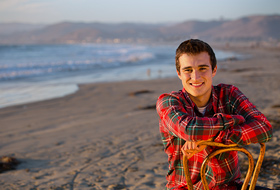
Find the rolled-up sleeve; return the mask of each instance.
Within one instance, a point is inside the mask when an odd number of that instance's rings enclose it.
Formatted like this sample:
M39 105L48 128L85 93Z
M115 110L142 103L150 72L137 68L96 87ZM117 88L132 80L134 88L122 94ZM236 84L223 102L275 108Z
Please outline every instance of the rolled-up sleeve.
M245 120L242 124L234 126L228 129L227 134L229 135L225 135L227 139L225 140L242 145L246 145L252 143L261 143L268 142L272 137L272 126L264 115L259 111L257 109L249 100L238 88L234 87L231 91L230 99L230 103L229 105L231 110L234 114L243 116Z

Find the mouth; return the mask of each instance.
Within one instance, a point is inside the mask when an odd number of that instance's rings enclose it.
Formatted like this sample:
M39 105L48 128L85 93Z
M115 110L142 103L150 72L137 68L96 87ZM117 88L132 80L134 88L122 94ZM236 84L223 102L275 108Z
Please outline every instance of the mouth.
M199 83L190 83L190 85L196 88L200 87L205 83L203 82Z

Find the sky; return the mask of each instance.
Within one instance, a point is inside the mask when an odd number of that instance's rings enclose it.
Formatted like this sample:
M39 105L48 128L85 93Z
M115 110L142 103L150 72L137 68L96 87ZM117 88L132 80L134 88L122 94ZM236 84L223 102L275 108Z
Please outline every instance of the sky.
M204 21L224 19L236 19L250 15L260 15L280 14L280 0L0 0L0 23L16 22L33 23L41 23L48 24L66 21L81 22L94 22L115 23L130 22L153 23L182 22L188 20L199 20Z

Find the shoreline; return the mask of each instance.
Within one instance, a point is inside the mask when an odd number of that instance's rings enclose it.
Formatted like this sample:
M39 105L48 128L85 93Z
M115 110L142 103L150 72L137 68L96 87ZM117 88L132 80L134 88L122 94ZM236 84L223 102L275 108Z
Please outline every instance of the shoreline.
M124 65L107 69L102 68L86 71L88 70L80 70L80 71L52 74L45 76L32 76L24 78L4 81L0 82L0 88L2 89L2 93L0 93L0 107L7 107L13 105L18 105L65 96L71 94L77 90L77 85L83 83L95 83L115 81L144 80L172 77L176 77L176 72L173 64L173 53L174 49L167 45L162 47L158 46L154 47L144 46L147 54L151 54L155 57L149 61L145 61L141 64L141 59L137 61L137 55L134 59L128 58L137 64L129 63ZM218 60L226 60L230 59L234 60L243 59L242 56L230 51L224 51L216 50Z
M167 157L164 152L158 128L158 117L154 108L158 96L163 93L180 90L182 86L178 78L162 78L162 79L85 84L79 85L79 90L73 94L68 95L64 97L27 104L7 107L0 109L1 126L0 131L0 144L1 156L10 155L18 159L21 163L16 169L0 174L0 186L4 188L17 189L45 188L88 189L163 189L166 183L165 176L168 168ZM223 62L226 66L218 69L218 73L214 78L214 84L227 83L237 86L265 115L271 122L274 128L274 137L267 145L265 160L257 184L276 189L280 183L280 151L279 143L280 139L280 85L278 81L280 81L280 57L278 52L261 49L243 49L239 47L233 50L253 54L248 60L227 60ZM255 159L257 154L256 145L248 147Z

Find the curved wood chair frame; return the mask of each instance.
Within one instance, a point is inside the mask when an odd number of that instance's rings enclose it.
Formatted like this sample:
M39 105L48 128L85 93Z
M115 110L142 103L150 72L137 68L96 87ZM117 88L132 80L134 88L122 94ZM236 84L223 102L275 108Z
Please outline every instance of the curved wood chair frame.
M252 176L252 179L250 185L249 190L254 190L256 185L257 180L261 167L265 152L265 145L264 143L260 143L261 146L259 156L254 170L254 160L251 154L248 150L243 147L238 146L237 144L233 144L227 145L210 141L202 141L198 144L201 145L214 146L221 147L221 149L219 149L211 153L205 158L201 168L201 177L203 185L205 190L209 190L208 184L206 179L205 170L206 172L206 167L211 158L219 154L230 151L239 151L244 153L247 155L249 162L248 172L247 173L241 190L246 190L248 186L250 180ZM188 165L188 159L186 155L184 153L183 160L183 166L188 188L189 190L193 190L193 186L190 175Z

